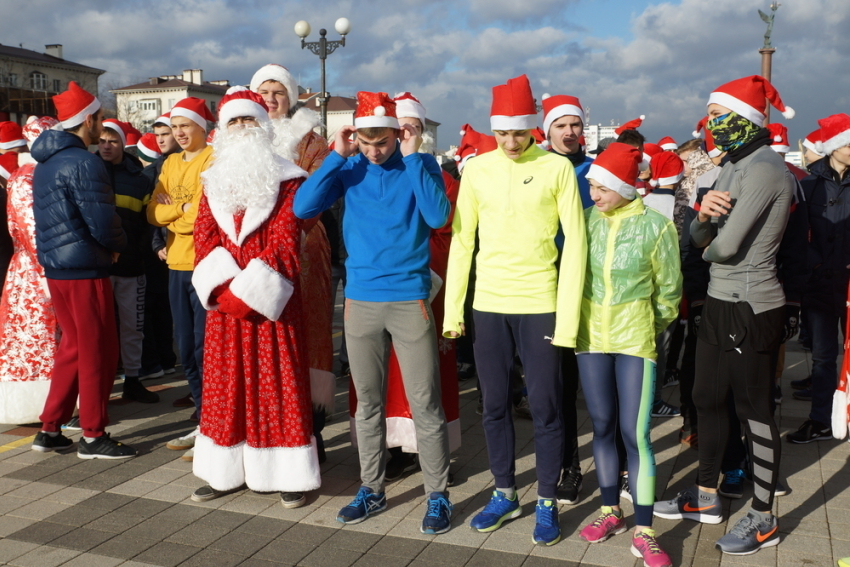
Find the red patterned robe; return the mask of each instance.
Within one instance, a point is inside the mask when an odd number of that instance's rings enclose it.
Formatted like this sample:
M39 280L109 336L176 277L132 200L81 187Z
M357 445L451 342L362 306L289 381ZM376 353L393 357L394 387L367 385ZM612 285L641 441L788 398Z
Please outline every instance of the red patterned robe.
M447 423L450 451L456 451L461 445L461 428L459 418L459 389L455 345L456 341L442 337L438 332L442 328L444 312L444 289L441 283L445 280L452 231L451 226L460 183L447 173L443 172L446 194L451 206L448 222L441 228L432 230L429 243L431 252L430 267L432 274L432 290L430 299L437 336L442 403ZM407 400L400 368L395 353L391 350L388 370L386 408L387 447L401 447L405 453L418 453L416 433L411 411ZM357 406L356 392L352 386L349 391L349 406L352 444L356 445L354 418Z
M202 196L194 231L196 262L192 280L200 300L209 311L206 326L204 370L204 411L195 447L193 473L217 490L229 490L245 484L252 490L263 492L304 492L318 488L321 483L316 447L312 432L311 390L303 325L300 274L301 223L291 211L295 192L305 177L305 171L289 163L276 198L263 207L251 207L236 216L225 212L214 202ZM217 310L225 304L241 306L243 312L238 317Z
M54 355L61 335L57 323L43 269L37 260L33 212L32 177L36 163L27 152L18 157L24 164L10 177L7 188L8 195L7 214L9 230L15 249L7 273L0 306L0 423L36 423L43 409L49 388Z

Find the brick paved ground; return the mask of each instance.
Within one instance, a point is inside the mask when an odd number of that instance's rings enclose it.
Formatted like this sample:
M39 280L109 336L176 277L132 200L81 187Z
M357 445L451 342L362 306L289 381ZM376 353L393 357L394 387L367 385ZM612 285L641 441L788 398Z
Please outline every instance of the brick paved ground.
M350 500L358 488L358 458L350 443L345 382L339 380L336 411L324 432L328 449L321 489L310 494L307 507L284 510L276 494L257 494L247 490L199 505L188 498L201 482L191 474L191 465L164 447L168 440L191 431L190 409L174 410L170 403L188 391L179 378L147 381L158 390L163 400L154 406L111 402L112 435L140 449L140 457L122 462L80 460L74 455L41 454L29 450L36 427L0 426L0 564L40 567L61 565L85 567L138 566L249 566L302 565L310 567L463 565L489 567L598 565L615 567L640 565L629 551L630 539L626 534L592 546L579 539L577 533L596 513L600 502L590 450L591 428L586 412L580 412L580 440L585 480L580 504L561 508L560 518L565 540L548 549L531 544L536 488L534 484L532 428L529 421L517 420L518 480L524 515L490 535L470 531L468 521L487 501L491 484L480 418L475 413L476 395L472 381L461 384L463 445L452 461L456 484L450 495L455 507L454 528L443 536L424 536L418 532L424 508L420 473L388 486L388 510L357 526L343 526L335 521L336 511ZM782 474L794 492L777 500L783 544L747 557L720 556L713 544L727 529L727 524L713 526L657 520L660 541L677 565L697 567L736 565L779 566L830 566L840 557L850 556L850 469L846 468L850 443L830 441L798 446L783 443ZM695 478L696 452L678 444L679 419L654 419L653 437L658 463L659 497L669 498ZM785 398L778 415L781 432L792 431L805 419L809 405L792 399L788 381L806 376L809 362L794 340L783 379ZM747 499L724 504L735 520L746 510ZM668 388L664 397L678 403L678 388ZM746 499L752 494L752 484L747 485ZM633 510L625 503L628 518Z

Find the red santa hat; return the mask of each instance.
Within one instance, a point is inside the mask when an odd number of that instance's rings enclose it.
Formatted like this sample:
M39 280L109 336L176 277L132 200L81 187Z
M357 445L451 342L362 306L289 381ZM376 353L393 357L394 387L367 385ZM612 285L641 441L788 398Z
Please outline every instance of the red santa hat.
M222 129L226 129L230 120L239 117L253 117L260 122L269 122L268 108L262 97L256 93L242 86L233 86L228 89L225 95L220 102L218 108L219 119L218 120L218 128Z
M35 139L45 131L50 129L55 130L64 130L59 122L59 121L52 117L47 116L41 117L37 117L33 115L28 118L22 132L27 141L28 145L31 146Z
M585 177L589 180L593 180L608 189L617 192L626 199L633 200L636 194L635 181L638 175L639 167L642 158L640 151L636 148L627 144L616 142L612 142L591 164Z
M796 113L793 109L785 106L778 92L769 81L757 74L732 81L720 86L710 94L708 105L717 104L731 110L762 127L766 117L767 101L781 112L786 119L792 119Z
M455 160L458 161L458 171L462 170L469 158L495 150L498 146L494 136L489 135L477 132L469 124L465 124L460 131L461 141L456 151Z
M154 121L152 127L156 127L158 125L163 125L169 127L171 126L170 117L171 112L167 112L159 117Z
M663 150L674 151L678 149L678 145L672 137L666 136L660 140L656 145L660 146Z
M822 134L820 129L817 129L809 134L805 137L802 143L803 147L824 158L824 155L817 150L816 145L818 142L822 142Z
M384 92L373 92L361 91L357 93L357 99L358 103L354 121L355 128L367 128L384 127L398 129L400 126L397 119L396 110L396 103Z
M65 129L73 128L83 123L87 115L94 115L101 107L100 101L93 95L83 89L74 81L69 81L68 90L52 97L53 102L56 109L58 119Z
M187 97L177 102L170 112L170 117L184 117L189 119L201 126L206 132L207 128L207 122L215 122L215 119L207 106L206 101L195 97Z
M653 157L665 151L658 145L651 143L643 143L643 161L648 165L651 161Z
M705 131L705 138L704 143L707 154L712 158L718 157L722 152L718 149L716 147L713 141L713 137L710 131L705 127L709 119L706 115L698 122L695 130L693 133L694 137L698 138L701 136L700 132Z
M539 126L531 131L532 136L538 146L545 150L549 150L550 146L547 135Z
M0 122L0 149L4 150L8 150L26 145L26 140L23 135L21 126L14 122L8 121Z
M8 152L0 155L0 176L7 181L13 173L18 169L18 152Z
M142 133L130 124L129 123L130 129L126 134L127 138L127 142L125 147L137 147L138 143L142 136Z
M103 120L103 126L117 132L125 148L127 145L127 137L133 127L129 123L110 118Z
M396 104L396 116L399 118L411 117L419 120L424 131L426 123L426 110L419 100L409 92L402 92L396 94L393 100Z
M578 142L583 152L586 148L586 140L583 134L579 138Z
M553 122L564 116L578 116L584 124L585 120L585 115L579 99L576 97L565 95L551 95L546 93L542 95L542 103L544 115L543 130L548 137L550 127Z
M537 126L537 112L528 77L524 74L516 78L509 79L506 84L493 87L493 98L490 119L491 130L497 131L520 130L531 130Z
M298 103L299 92L297 82L290 72L283 66L276 64L267 64L258 70L253 76L250 82L250 90L256 93L261 85L267 81L275 81L284 86L287 92L290 110Z
M137 146L137 151L148 161L152 161L162 156L160 151L154 134L150 133L146 133L141 137Z
M825 156L829 155L836 150L845 146L850 145L850 116L843 114L835 114L823 119L817 120L820 127L820 133L821 141L815 143L816 151Z
M788 129L784 125L777 123L772 123L767 126L772 139L771 148L778 153L786 153L791 150L788 137Z
M661 186L674 185L680 182L684 177L684 162L678 155L671 151L663 151L652 156L651 165L653 186Z
M640 115L639 118L631 120L623 124L615 129L615 134L619 135L623 132L627 130L635 130L639 128L642 124L643 120L645 120L645 115Z

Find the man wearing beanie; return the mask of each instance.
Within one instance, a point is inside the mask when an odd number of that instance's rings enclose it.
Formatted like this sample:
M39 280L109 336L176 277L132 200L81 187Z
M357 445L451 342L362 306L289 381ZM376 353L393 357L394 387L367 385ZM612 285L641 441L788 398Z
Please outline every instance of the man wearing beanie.
M808 208L808 230L810 236L807 249L807 257L811 272L803 297L806 325L812 340L812 368L810 385L801 392L795 392L795 398L812 400L809 417L798 430L785 436L789 443L803 443L832 439L831 417L838 372L836 361L839 354L839 331L844 332L844 317L850 273L847 268L850 263L850 248L844 247L850 210L843 193L850 185L850 115L836 114L818 121L820 141L816 142L815 149L826 156L810 166L811 175L801 181Z
M581 144L585 118L584 110L578 98L566 95L553 95L543 94L544 130L550 143L550 152L565 157L574 167L583 209L593 205L586 173L594 160L586 154ZM582 478L578 448L578 419L576 406L579 381L578 369L574 351L570 349L561 349L561 371L563 387L564 450L561 479L558 486L558 502L562 504L577 504L582 486ZM558 245L563 249L563 241L559 239Z
M385 481L386 449L386 378L390 342L395 349L414 423L427 500L427 510L420 528L424 534L441 534L450 530L452 509L447 490L450 459L446 418L441 405L437 350L437 335L429 299L432 284L429 266L429 230L443 227L450 211L439 166L433 156L418 152L422 139L410 124L400 125L396 113L396 104L386 93L360 92L354 126L341 127L335 135L334 148L317 172L304 183L295 195L294 212L299 218L310 219L343 198L347 217L342 229L347 248L346 319L345 331L352 377L358 400L355 420L362 484L353 501L341 509L336 520L346 524L358 523L386 508ZM349 136L356 132L360 153L349 158L355 147Z
M201 174L211 164L212 148L207 143L207 123L215 120L203 100L193 97L187 97L176 104L170 114L170 121L175 140L183 151L169 156L165 161L150 203L147 209L147 220L156 227L167 227L168 233L166 248L169 272L169 298L174 321L175 337L184 371L196 409L196 419L200 419L202 408L202 369L206 312L192 284L192 272L195 260L193 232L202 193ZM194 441L198 431L197 427L192 433L167 443L169 449L187 451L181 458L192 461Z
M587 248L582 210L574 168L570 162L537 146L531 132L537 125L537 112L527 76L523 75L494 88L490 121L499 149L471 160L465 167L453 223L453 234L446 281L446 300L443 336L455 338L465 332L464 305L477 232L480 247L476 259L476 286L473 305L475 358L483 396L483 424L495 487L490 503L470 521L472 528L483 533L497 530L503 522L521 515L515 475L515 434L511 412L510 370L517 350L525 371L529 405L534 422L538 487L534 543L552 546L560 540L557 507L557 487L561 474L564 437L561 419L561 387L558 346L575 349ZM558 250L554 242L560 226L564 230L564 251L557 270Z
M117 311L119 327L119 339L124 378L122 399L144 403L155 403L159 401L159 395L144 388L140 381L144 324L146 281L144 257L147 246L147 236L149 228L144 209L149 203L152 190L148 179L142 175L142 167L137 158L124 151L131 125L111 118L103 121L103 126L98 142L98 154L103 160L111 179L116 198L116 207L129 243L110 271Z
M712 190L704 196L697 218L691 224L691 240L695 247L707 246L702 257L711 264L708 292L699 329L693 397L699 416L699 472L697 485L680 492L675 499L655 504L655 515L667 519L684 518L717 525L723 521L717 486L729 429L727 397L731 393L739 420L744 424L753 465L754 496L751 508L716 545L724 554L744 555L779 543L778 520L771 512L778 478L781 445L778 430L771 414L772 381L771 356L783 337L787 302L776 273L776 257L789 216L796 182L778 154L770 149L771 137L764 124L767 99L789 119L794 111L786 108L773 86L760 76L751 76L724 84L712 93L708 102L708 127L718 148L729 156Z
M107 404L118 362L118 346L112 289L108 272L128 243L115 207L115 198L103 160L87 151L88 146L97 143L102 127L102 111L98 99L71 81L67 91L53 97L63 131L47 130L33 142L32 157L40 164L35 168L33 180L36 244L39 261L44 268L51 297L62 334L51 377L50 390L41 416L42 426L33 443L33 449L42 452L72 449L73 441L61 434L61 425L70 421L79 397L79 419L83 437L79 442L78 457L85 459L124 459L137 455L135 450L112 439L104 430L108 423Z
M337 378L332 372L333 366L333 299L331 295L331 248L321 214L302 223L304 235L301 259L302 303L307 323L305 329L314 407L313 416L313 432L316 438L320 461L324 462L326 457L322 433L327 410L332 410ZM313 130L322 123L319 115L298 101L299 90L296 79L285 67L275 64L267 64L255 72L250 83L250 90L258 94L266 104L275 136L275 148L278 155L294 163L310 175L319 169L330 150L325 139ZM304 495L294 493L284 496L293 503L303 501Z

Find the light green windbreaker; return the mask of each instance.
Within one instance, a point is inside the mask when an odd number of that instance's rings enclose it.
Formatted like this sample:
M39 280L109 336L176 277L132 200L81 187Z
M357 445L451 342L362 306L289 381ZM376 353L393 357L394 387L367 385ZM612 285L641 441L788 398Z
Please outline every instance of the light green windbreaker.
M588 251L588 258L576 352L620 353L655 360L656 356L655 337L678 317L682 286L678 238L674 223L656 211L645 206L639 195L631 203L607 213L601 212L594 206L585 210Z

